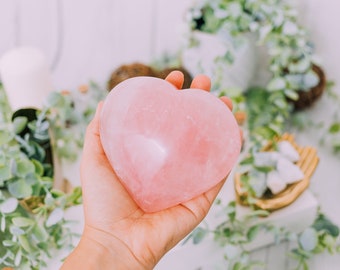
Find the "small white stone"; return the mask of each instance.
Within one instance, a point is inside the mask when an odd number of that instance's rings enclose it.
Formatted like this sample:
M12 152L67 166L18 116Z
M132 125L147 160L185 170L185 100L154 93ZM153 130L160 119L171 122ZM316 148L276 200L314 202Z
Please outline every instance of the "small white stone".
M280 176L278 172L274 170L274 171L269 172L267 176L267 185L270 190L273 194L277 194L282 191L286 188L286 183Z
M281 154L288 159L293 162L297 162L300 158L300 156L298 152L296 150L292 145L290 142L286 141L282 141L278 143L278 150L280 154Z
M291 184L299 181L303 179L304 175L300 168L296 165L287 159L285 158L280 158L278 161L277 166L277 170L281 178L284 181L288 184Z
M254 153L254 165L257 167L269 167L276 166L276 164L280 156L281 155L277 152L257 152L259 153Z

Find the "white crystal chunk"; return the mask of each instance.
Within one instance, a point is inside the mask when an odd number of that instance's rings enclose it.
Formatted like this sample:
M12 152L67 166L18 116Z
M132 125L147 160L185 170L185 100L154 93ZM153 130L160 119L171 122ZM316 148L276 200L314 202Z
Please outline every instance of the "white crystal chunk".
M280 158L278 161L277 166L277 170L280 176L287 184L291 184L299 181L303 179L304 175L300 168L296 165L287 159L285 158Z
M267 185L270 190L273 194L277 194L282 191L286 188L286 182L282 179L277 171L272 171L268 173L267 178Z

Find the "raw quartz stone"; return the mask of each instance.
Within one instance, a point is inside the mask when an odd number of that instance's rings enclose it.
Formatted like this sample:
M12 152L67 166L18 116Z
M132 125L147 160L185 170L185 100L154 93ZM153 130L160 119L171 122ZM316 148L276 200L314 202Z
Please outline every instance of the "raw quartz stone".
M280 176L287 184L291 184L302 180L304 176L304 174L300 168L296 165L287 159L285 158L280 158L278 161L277 166L277 170Z
M279 193L285 189L287 185L285 181L283 181L283 180L278 172L274 170L275 171L270 171L267 176L267 185L270 190L274 195Z
M228 107L219 99L207 91L196 89L177 90L174 86L165 80L149 77L136 77L124 81L115 87L108 95L103 106L100 122L100 137L106 155L117 176L138 205L146 212L155 212L171 207L189 200L207 191L226 177L237 161L241 146L241 141L239 129L235 119Z
M300 159L300 155L299 154L293 146L289 141L282 141L278 143L278 150L281 154L282 155L292 162L296 162Z

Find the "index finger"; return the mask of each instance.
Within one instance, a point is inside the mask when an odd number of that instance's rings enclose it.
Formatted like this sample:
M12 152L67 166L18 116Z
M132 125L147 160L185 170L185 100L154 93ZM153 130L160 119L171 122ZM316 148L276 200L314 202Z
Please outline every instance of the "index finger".
M181 71L177 71L177 70L169 73L165 79L167 81L174 85L177 89L181 89L183 85L184 81L184 75Z
M191 88L195 88L204 90L209 91L210 91L211 85L211 81L209 77L203 74L202 74L195 76L191 84Z

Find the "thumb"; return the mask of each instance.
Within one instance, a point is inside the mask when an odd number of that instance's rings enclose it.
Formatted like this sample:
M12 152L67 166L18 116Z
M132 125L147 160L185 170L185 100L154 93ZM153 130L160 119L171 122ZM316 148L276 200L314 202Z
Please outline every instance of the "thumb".
M100 115L102 110L103 104L102 100L98 105L96 111L94 118L92 119L87 128L86 131L83 150L84 152L83 158L91 154L94 156L105 154L100 140Z

